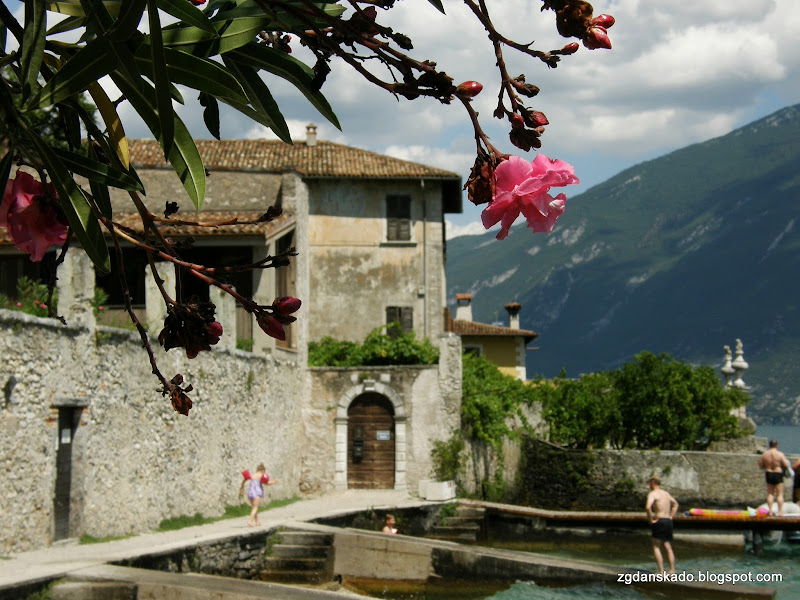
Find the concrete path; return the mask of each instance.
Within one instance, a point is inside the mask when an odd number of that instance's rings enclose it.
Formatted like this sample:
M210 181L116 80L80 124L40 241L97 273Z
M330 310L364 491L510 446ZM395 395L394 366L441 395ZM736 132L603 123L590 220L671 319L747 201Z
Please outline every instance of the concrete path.
M4 587L14 587L28 582L47 581L81 569L135 557L143 553L165 552L174 549L238 535L254 530L247 526L247 516L169 532L140 534L126 539L95 544L79 545L74 540L58 543L46 549L10 555L8 560L0 558L0 598ZM323 497L299 501L290 505L266 511L260 513L261 529L270 529L324 517L329 517L371 509L382 510L431 504L423 500L409 497L408 493L394 490L347 490L328 494Z

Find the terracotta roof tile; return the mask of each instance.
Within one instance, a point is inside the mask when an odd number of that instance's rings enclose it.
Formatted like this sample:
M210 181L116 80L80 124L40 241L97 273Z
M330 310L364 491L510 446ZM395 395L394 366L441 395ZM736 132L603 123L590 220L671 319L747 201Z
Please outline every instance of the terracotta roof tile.
M444 312L444 316L445 330L452 332L460 336L482 336L505 337L524 337L527 343L539 336L537 332L530 330L518 329L481 323L477 322L453 319L450 312L449 308L445 307Z
M293 214L284 214L270 222L254 223L241 223L216 227L210 227L198 225L188 225L174 226L167 224L163 224L159 227L164 235L181 237L185 236L202 237L249 236L270 237L296 222ZM241 221L255 221L261 216L262 212L199 212L193 222L201 223L209 223L230 221L234 219ZM142 233L142 223L137 213L118 213L113 217L116 222L137 232ZM14 245L5 228L0 228L0 245Z
M160 231L166 235L177 236L211 237L234 236L264 236L269 237L295 222L294 215L284 214L270 222L250 223L239 223L232 225L224 225L217 227L213 227L198 225L171 225L164 223L160 223ZM198 223L205 223L226 222L236 219L240 221L255 221L261 216L262 212L201 212L196 214L192 221ZM138 232L142 232L142 223L137 213L116 213L115 221Z
M398 159L361 149L326 141L319 141L312 147L301 141L292 145L276 140L213 140L194 140L208 170L254 171L278 173L296 171L306 177L334 178L338 177L361 178L428 178L460 180L460 174L412 162ZM163 153L156 141L151 139L129 139L131 161L136 167L155 168L167 168Z

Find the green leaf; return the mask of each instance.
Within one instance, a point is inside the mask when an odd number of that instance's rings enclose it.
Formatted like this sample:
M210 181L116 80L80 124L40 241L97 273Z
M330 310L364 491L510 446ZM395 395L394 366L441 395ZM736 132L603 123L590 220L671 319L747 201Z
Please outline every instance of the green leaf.
M74 30L84 26L85 17L71 16L55 24L47 31L46 35L50 36Z
M112 219L113 213L108 187L90 179L89 182L92 193L95 203L105 217ZM88 150L89 158L96 161L97 159L97 154L93 144L89 144Z
M20 64L22 69L21 82L23 90L23 98L28 99L38 87L38 76L42 61L46 38L46 10L44 2L25 2L25 27L22 42Z
M110 273L110 259L107 247L99 223L83 193L74 181L69 171L55 153L41 137L36 132L30 132L29 140L34 144L43 163L58 194L62 208L66 215L71 228L97 269L102 274Z
M303 15L309 19L300 20L287 10L278 9L266 14L270 19L270 26L264 29L269 30L286 30L296 27L308 29L310 25L324 26L329 23L322 17L311 18L309 14ZM265 11L261 6L251 2L243 2L229 10L222 9L214 16L213 21L226 21L238 18L260 16L265 16ZM345 12L345 7L339 4L331 3L310 3L301 2L295 3L295 7L305 11L312 6L316 7L329 17L337 18ZM225 6L231 6L228 2Z
M205 169L195 143L184 124L176 114L174 120L174 144L166 157L183 184L197 210L202 207L206 188ZM160 123L155 108L155 92L149 84L140 80L133 82L119 71L112 71L110 75L113 81L147 125L157 140L161 141Z
M217 36L209 39L208 32L192 27L185 27L165 28L162 33L163 46L176 48L195 55L206 57L231 51L244 45L254 40L258 33L266 29L270 21L267 17L262 15L258 17L248 17L235 19L225 22L213 22L217 31Z
M149 23L151 33L149 37L153 72L153 81L155 85L158 117L160 122L161 138L161 143L166 155L170 154L174 138L174 115L170 93L170 82L168 76L161 35L161 27L156 0L147 0Z
M203 114L203 119L208 130L216 140L220 140L220 123L219 106L216 98L213 96L204 92L200 92L198 99L200 104L205 107Z
M62 101L71 96L87 89L89 85L107 74L114 66L114 57L109 55L110 45L104 38L96 38L70 58L55 74L42 89L35 103L40 108L52 105Z
M10 171L12 167L13 161L13 152L10 150L5 153L2 159L0 159L0 186L3 186L0 189L5 190L8 180L10 176Z
M341 130L339 122L329 103L322 93L313 89L311 84L314 77L313 70L297 59L287 54L254 42L245 47L227 54L241 64L250 65L278 76L292 83L298 90L302 92L315 108L336 127Z
M445 11L442 3L441 0L428 0L430 4L432 4L438 10L443 14L445 14Z
M262 123L269 122L268 127L282 140L287 143L292 143L290 132L284 118L265 83L261 79L256 70L246 65L240 64L230 60L223 56L225 63L236 75L245 88L251 105L262 117Z
M68 150L57 148L52 148L53 153L57 156L68 170L84 177L91 181L95 181L105 185L126 190L145 192L142 184L125 172L79 154Z
M219 97L224 97L246 103L248 98L238 80L217 62L168 48L164 48L164 57L166 61L168 77L172 82L182 85ZM137 51L136 62L142 72L149 76L152 71L149 47L143 44Z
M145 8L148 4L148 0L128 0L122 3L119 15L114 24L106 33L105 36L109 41L126 41L137 31L143 15Z
M211 22L202 11L185 0L158 0L158 7L165 12L173 16L179 20L189 25L205 31L216 36L216 30Z

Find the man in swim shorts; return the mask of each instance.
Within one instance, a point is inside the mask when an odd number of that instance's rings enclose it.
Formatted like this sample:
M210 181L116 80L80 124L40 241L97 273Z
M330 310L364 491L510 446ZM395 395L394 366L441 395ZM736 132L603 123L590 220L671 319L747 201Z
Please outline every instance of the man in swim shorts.
M649 481L650 491L648 495L645 508L651 525L652 538L651 538L654 555L660 573L664 573L662 550L667 556L671 574L675 574L675 559L671 544L673 537L673 518L678 508L678 502L666 491L660 488L660 479L654 475Z
M759 468L765 470L765 475L767 490L767 507L772 515L773 499L777 501L778 516L783 516L784 493L784 486L783 482L784 476L783 471L790 466L785 455L778 450L778 444L777 440L770 440L769 445L769 449L762 454L759 460Z

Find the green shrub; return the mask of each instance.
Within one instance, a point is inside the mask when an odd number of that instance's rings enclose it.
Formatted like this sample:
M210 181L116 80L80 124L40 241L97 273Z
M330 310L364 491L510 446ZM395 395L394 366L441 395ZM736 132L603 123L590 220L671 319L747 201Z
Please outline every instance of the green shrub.
M438 360L438 351L427 338L420 342L416 340L414 332L403 333L399 323L395 322L386 326L373 329L366 337L362 344L325 337L318 342L310 342L308 347L309 355L309 366L333 366L338 367L357 366L414 365L436 364Z
M463 466L465 443L460 435L456 434L447 441L435 441L433 445L434 447L431 453L432 457L433 469L432 475L436 480L441 481L456 480Z

